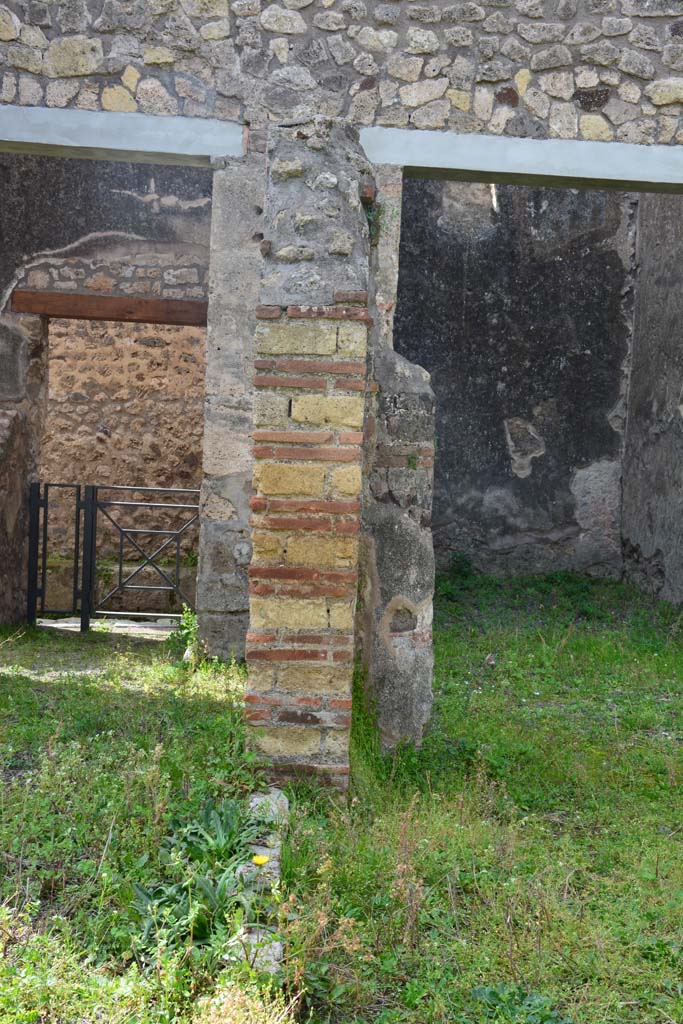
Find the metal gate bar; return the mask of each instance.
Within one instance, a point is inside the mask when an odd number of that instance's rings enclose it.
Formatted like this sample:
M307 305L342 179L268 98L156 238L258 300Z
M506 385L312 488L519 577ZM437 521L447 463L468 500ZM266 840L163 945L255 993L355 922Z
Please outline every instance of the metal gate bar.
M148 618L153 612L120 612L104 607L114 596L127 590L174 592L184 604L192 605L180 587L181 540L199 520L199 489L96 485L40 483L31 484L29 499L29 547L27 616L29 623L34 624L38 614L63 615L80 614L81 631L87 631L94 616ZM50 488L74 491L74 523L73 596L71 609L51 609L46 604L50 500ZM98 526L109 525L118 535L117 584L100 599L96 599L96 582ZM185 522L174 529L146 528L134 524L127 526L121 519L129 510L143 509L154 515L157 509L185 513ZM142 561L132 572L124 573L126 541ZM159 563L160 556L169 549L174 549L174 567L170 574ZM134 582L145 569L154 570L161 582L156 584ZM144 549L143 538L166 538L149 553ZM151 500L129 500L126 496L135 494L148 495ZM176 502L163 500L173 495L183 496L184 500ZM163 618L179 618L179 613L161 612Z
M28 572L27 617L29 623L34 624L38 614L76 615L81 594L79 584L81 517L84 507L81 499L82 485L35 482L31 484L29 496L29 549ZM72 589L72 603L70 609L51 608L47 606L48 526L51 490L74 490L74 543Z

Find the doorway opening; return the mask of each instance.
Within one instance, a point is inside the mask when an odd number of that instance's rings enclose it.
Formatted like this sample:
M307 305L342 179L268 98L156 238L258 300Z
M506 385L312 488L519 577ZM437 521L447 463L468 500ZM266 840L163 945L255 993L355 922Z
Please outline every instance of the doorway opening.
M36 576L35 613L89 613L107 617L178 616L183 604L195 608L199 526L198 511L202 472L204 383L206 354L205 327L106 321L50 319L48 327L48 394L38 469L40 509L35 510L38 549L34 556ZM82 594L84 586L90 591L88 610ZM87 498L89 484L98 490Z

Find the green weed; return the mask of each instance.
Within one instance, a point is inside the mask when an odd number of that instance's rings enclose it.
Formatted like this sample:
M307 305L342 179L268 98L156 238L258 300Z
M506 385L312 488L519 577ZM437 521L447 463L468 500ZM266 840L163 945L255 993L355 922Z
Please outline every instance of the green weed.
M62 638L31 630L0 633L1 799L0 1023L175 1024L233 1019L240 1024L306 1020L319 1024L675 1024L683 1020L683 834L681 808L683 773L683 619L680 609L656 603L618 584L557 574L540 579L500 580L480 576L463 560L439 580L435 620L435 710L423 747L382 752L362 678L357 678L352 738L353 780L348 802L310 784L292 791L292 825L283 853L283 890L263 907L235 882L235 860L249 827L240 810L242 797L261 780L259 765L245 749L239 697L244 670L202 661L188 668L165 645L125 641L113 635ZM221 956L243 914L276 914L286 938L283 997L241 991L245 978ZM218 980L220 992L211 1001L200 999Z
M195 669L206 657L205 649L199 634L198 620L195 612L184 603L182 610L181 617L177 627L169 636L167 640L168 648L172 655L189 663Z
M478 576L464 560L439 580L435 622L435 710L423 748L381 752L362 680L357 681L353 731L353 795L349 807L301 794L283 868L296 907L288 966L291 985L301 984L316 1021L421 1024L571 1021L575 1024L635 1024L683 1021L680 948L683 942L683 833L680 808L683 777L683 651L680 609L652 601L621 585L558 574L539 579L501 580Z
M241 709L242 669L205 663L192 672L173 661L163 643L125 639L111 634L76 636L29 629L0 647L0 776L0 860L4 866L0 878L0 939L5 949L0 961L0 1024L110 1021L143 1024L185 1021L197 996L211 983L224 934L227 942L237 924L223 875L234 870L234 857L243 857L249 828L241 808L244 796L263 783L259 764L245 748ZM175 939L159 928L152 939L141 905L142 890L156 901L164 884L191 900L185 920L171 909L172 895L162 910L177 921Z

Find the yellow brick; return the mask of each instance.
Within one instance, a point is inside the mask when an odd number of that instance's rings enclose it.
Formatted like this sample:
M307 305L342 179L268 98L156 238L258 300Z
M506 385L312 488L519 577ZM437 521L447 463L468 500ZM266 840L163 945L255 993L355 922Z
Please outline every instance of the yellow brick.
M531 71L526 68L522 68L515 76L515 82L520 96L523 97L525 94L531 81L532 77Z
M174 63L174 56L171 50L166 47L161 46L157 47L147 47L144 52L144 63L148 65L165 65Z
M354 623L354 616L355 602L335 602L329 604L329 624L332 629L352 631Z
M263 322L258 325L256 331L256 346L259 353L270 354L292 354L331 355L335 353L337 345L337 326L334 322L324 321L304 321Z
M140 72L133 65L128 65L121 77L122 82L131 93L135 93L138 84L141 78Z
M104 89L102 95L102 106L104 110L118 112L133 112L137 111L138 107L137 103L131 94L122 86L115 85Z
M250 627L255 630L268 629L291 629L328 628L328 614L325 599L294 599L271 597L269 598L252 598L250 605Z
M323 744L322 752L334 758L345 762L348 760L350 736L350 730L337 730L328 732Z
M598 114L586 114L580 117L579 123L582 136L586 139L602 141L609 141L613 139L614 135L613 131L606 119L602 116Z
M248 674L247 691L256 692L264 692L272 689L275 683L275 671L274 667L268 665L250 664Z
M364 356L367 349L367 327L363 323L350 321L342 323L339 328L338 345L338 350L340 354L358 356Z
M295 422L319 425L328 425L358 428L363 426L364 406L364 398L358 397L309 395L293 399L291 417Z
M350 694L352 686L352 668L350 664L331 667L304 664L298 665L293 664L280 668L278 675L278 688L285 691L306 694L332 694L347 698Z
M254 563L266 563L281 562L283 555L283 538L278 534L266 531L255 531L252 536L253 546L253 559Z
M257 464L254 471L254 486L256 490L265 495L287 495L318 496L322 494L325 478L325 466L293 465L287 465L265 462Z
M320 749L321 734L319 729L304 727L289 726L287 727L271 727L254 730L253 735L253 745L257 751L272 757L307 757L318 754Z
M354 568L357 563L358 555L358 540L350 537L320 537L313 534L299 535L290 538L287 545L286 554L286 562L292 565L326 568Z
M447 91L446 95L451 101L454 107L459 110L465 112L469 112L471 105L471 95L469 91L456 89L452 89Z
M335 494L347 496L355 496L360 493L362 484L362 476L360 466L345 466L334 471L332 475L332 486Z

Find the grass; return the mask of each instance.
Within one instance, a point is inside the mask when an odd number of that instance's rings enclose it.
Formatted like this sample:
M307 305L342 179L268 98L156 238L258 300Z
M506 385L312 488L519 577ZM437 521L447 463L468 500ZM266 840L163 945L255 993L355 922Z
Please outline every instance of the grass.
M0 794L0 903L0 1023L107 1021L111 1023L180 1020L208 980L176 955L160 956L153 972L142 969L133 944L139 927L134 884L153 885L159 875L161 849L173 818L190 819L209 798L243 797L256 783L257 769L244 748L239 704L234 697L241 684L241 670L206 666L194 674L175 662L164 644L136 641L95 632L85 637L60 636L54 632L27 630L20 637L0 636L0 770L3 785Z
M59 638L37 631L0 645L0 729L2 733L0 819L1 896L0 1024L150 1024L191 1021L262 1024L310 1019L315 1024L682 1024L683 1014L683 615L619 585L564 576L501 582L461 569L439 580L435 627L435 714L423 748L381 755L360 680L354 716L352 793L346 802L304 785L294 788L292 826L284 854L280 918L287 931L282 996L259 997L228 969L214 976L172 955L156 957L154 969L136 961L133 883L151 885L160 872L159 851L174 819L192 819L207 798L239 797L253 786L259 769L244 751L238 704L239 669L181 667L163 645L128 641L109 635Z
M683 652L681 611L652 602L619 585L564 576L502 582L460 571L439 581L435 635L436 714L421 752L405 749L387 760L378 752L369 714L355 716L354 797L350 807L332 813L303 802L292 835L287 882L297 896L303 936L292 957L307 980L315 1020L391 1022L572 1022L576 1024L683 1022Z

